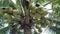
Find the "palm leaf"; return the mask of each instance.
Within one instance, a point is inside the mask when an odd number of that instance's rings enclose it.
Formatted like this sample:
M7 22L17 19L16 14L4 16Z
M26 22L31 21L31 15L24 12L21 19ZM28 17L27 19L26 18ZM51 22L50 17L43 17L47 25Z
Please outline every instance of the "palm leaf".
M8 32L5 32L9 30L9 28L7 27L3 28L0 29L0 34L6 34Z

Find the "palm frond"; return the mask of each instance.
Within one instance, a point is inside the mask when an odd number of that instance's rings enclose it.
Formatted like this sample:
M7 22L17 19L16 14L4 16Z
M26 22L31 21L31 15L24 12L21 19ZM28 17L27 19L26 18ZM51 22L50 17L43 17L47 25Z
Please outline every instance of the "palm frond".
M0 29L0 34L7 34L7 31L10 29L7 27L3 28Z

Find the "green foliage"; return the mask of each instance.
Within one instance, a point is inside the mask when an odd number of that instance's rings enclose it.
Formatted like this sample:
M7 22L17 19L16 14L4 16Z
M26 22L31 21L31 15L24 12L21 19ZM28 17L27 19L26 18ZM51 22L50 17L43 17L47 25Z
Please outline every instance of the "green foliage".
M21 21L22 22L23 21L24 23L21 24L21 25L24 24L26 22L25 18L23 18L23 17L27 17L26 19L28 19L28 18L31 19L31 16L33 21L32 23L35 23L31 25L37 24L36 27L38 29L39 32L42 32L41 27L46 27L48 25L52 24L49 22L49 20L44 17L48 14L47 10L44 9L44 7L41 7L41 6L39 7L34 6L32 4L30 4L29 9L27 9L27 11L30 11L28 17L26 15L28 12L26 13L26 11L24 9L22 5L21 0L16 0L16 4L13 3L11 0L2 0L0 1L0 7L7 7L7 8L5 8L5 10L0 10L0 15L2 15L3 16L3 18L6 18L8 20L8 22L12 22L8 24L13 25L13 24L11 24L11 23L15 23L16 21ZM41 3L42 5L44 2L46 2L46 1L49 2L49 3L46 4L45 5L52 3L53 5L58 4L60 6L60 2L59 2L60 0L58 0L56 1L54 0L52 1L52 0L35 0ZM58 7L56 8L56 6L51 9L55 10L53 12L55 11L55 13L54 13L54 17L59 16L60 19L60 16L59 15L60 15L60 12L59 12L60 10L59 9L60 9L60 7ZM38 26L37 25L41 25L41 27ZM43 17L41 18L41 17ZM58 19L56 18L56 19ZM34 1L35 2L35 1ZM24 13L23 13L24 12ZM24 13L25 13L25 14ZM59 14L58 14L59 13ZM24 15L23 14L24 14ZM23 17L22 17L23 16ZM28 21L27 21L28 22Z
M17 10L13 10L12 14L13 12L13 15L18 15L19 13L19 11Z
M6 13L2 16L5 18L9 20L11 19L11 16Z
M36 18L34 19L38 19L36 20L40 19L41 16L37 13L36 13L34 17Z
M47 0L36 0L41 4L42 4Z
M36 27L38 30L38 32L42 32L41 26L40 28L39 25L36 25Z
M34 33L35 34L40 34L35 31L34 32Z
M12 14L12 8L11 7L7 7L6 9L5 7L5 12Z
M15 19L18 21L22 20L20 19L22 18L18 15L14 15Z
M4 13L1 9L0 11L0 15L4 15Z
M0 29L0 34L7 34L7 31L10 29L7 27Z

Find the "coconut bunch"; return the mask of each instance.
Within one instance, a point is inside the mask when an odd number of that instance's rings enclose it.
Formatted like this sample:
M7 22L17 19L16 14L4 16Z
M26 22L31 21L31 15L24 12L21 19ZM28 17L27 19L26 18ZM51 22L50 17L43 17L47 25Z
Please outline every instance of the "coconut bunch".
M19 15L19 11L16 9L13 10L12 7L4 7L6 8L2 8L0 11L0 15L4 16L2 17L6 19L7 19L8 23L11 22L16 21L20 21L21 20L21 16Z
M45 17L48 13L46 9L44 7L37 3L32 2L30 5L30 18L31 16L33 21L31 22L34 24L36 25L34 25L37 30L38 28L38 32L42 32L41 26L42 27L44 28L48 25L50 25L50 21Z

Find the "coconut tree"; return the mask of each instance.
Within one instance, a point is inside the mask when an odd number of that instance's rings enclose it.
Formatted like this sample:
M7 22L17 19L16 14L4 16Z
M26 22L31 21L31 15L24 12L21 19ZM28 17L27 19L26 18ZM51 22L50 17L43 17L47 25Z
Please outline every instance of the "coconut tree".
M7 31L10 31L10 34L19 34L20 30L23 30L24 32L24 34L32 34L32 29L34 29L35 31L36 33L37 34L41 33L42 31L41 27L43 27L43 28L47 26L48 24L50 27L51 23L50 23L52 20L45 17L48 13L46 9L45 11L44 5L45 7L46 5L52 3L52 5L56 6L53 4L59 1L49 0L16 0L16 1L15 5L12 1L13 0L1 0L1 1L0 5L1 3L0 7L1 5L0 14L6 21L7 24L8 22L8 27L6 27L0 30L3 31L3 29L5 29L4 32L8 30L6 29L10 29ZM38 29L38 32L35 30L35 29ZM51 9L54 10L54 8ZM56 8L55 10L57 10ZM3 34L2 32L1 34ZM41 4L38 4L39 3ZM44 4L44 3L45 3L46 4ZM53 13L54 13L54 12L53 11ZM57 13L57 12L56 11L56 13ZM54 17L55 17L55 16L54 15ZM57 18L56 17L56 19L57 19Z
M17 29L16 24L20 24L20 26L21 24L21 29L24 29L24 34L32 34L31 30L34 26L39 30L37 31L42 32L41 28L42 27L40 26L45 27L49 24L50 24L48 20L44 17L48 12L42 7L38 4L36 3L35 2L36 1L28 0L30 1L26 0L19 0L16 2L20 5L15 5L15 8L11 7L13 6L3 7L0 11L0 15L2 15L7 21L10 27L11 33L12 34L17 34L17 30L18 31L20 30L20 28L18 29ZM3 0L3 5L5 1L6 0ZM36 5L33 6L32 4L34 3ZM18 3L18 1L19 1L19 2ZM17 7L16 8L16 6L17 6ZM44 24L44 22L45 22L45 23Z

